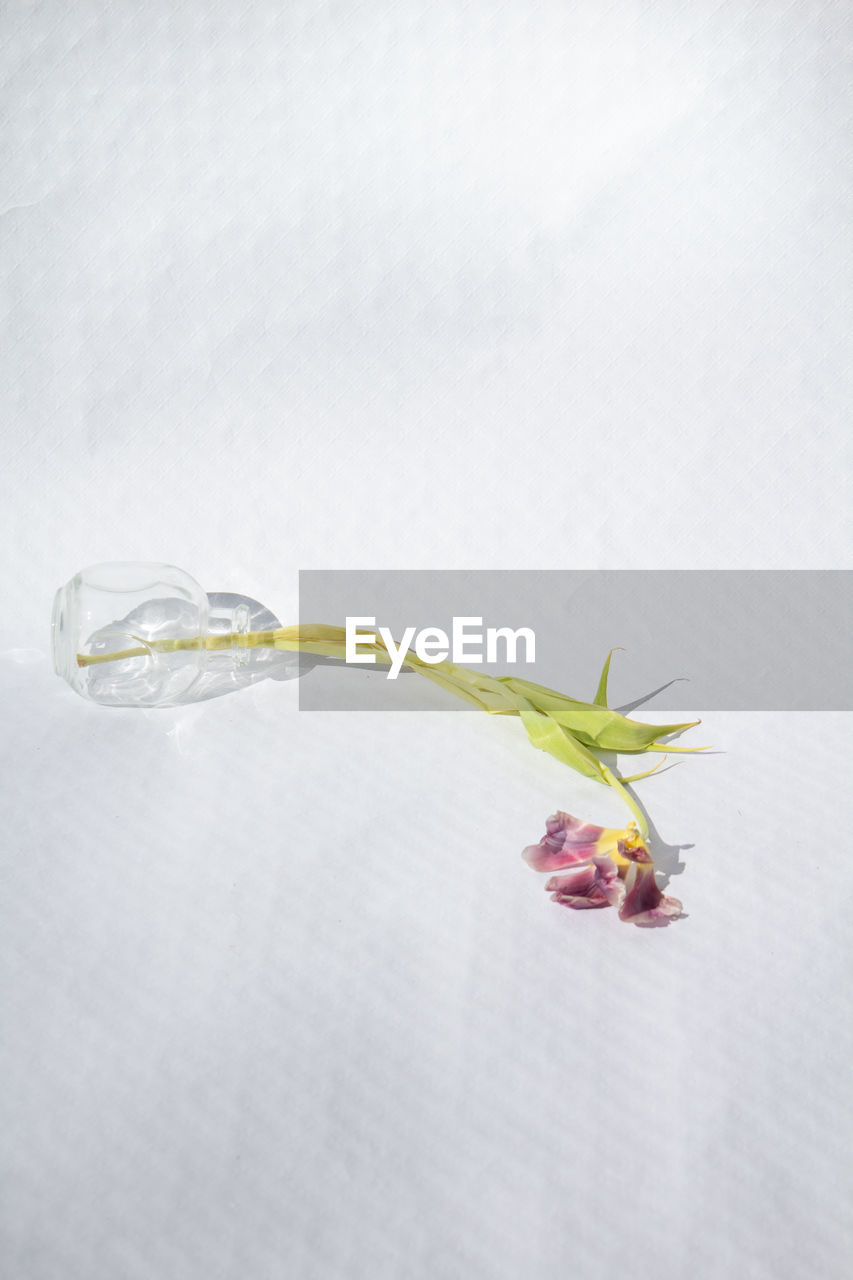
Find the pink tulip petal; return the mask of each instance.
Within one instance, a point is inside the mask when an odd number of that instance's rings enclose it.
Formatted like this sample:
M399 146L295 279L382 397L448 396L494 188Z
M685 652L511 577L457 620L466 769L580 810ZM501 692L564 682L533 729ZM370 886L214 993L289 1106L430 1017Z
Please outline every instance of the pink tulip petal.
M603 855L617 848L620 832L583 822L571 815L559 811L546 820L546 832L538 844L526 847L521 855L534 870L546 872L556 871L584 864L593 857Z
M661 925L668 924L670 919L676 918L682 913L682 905L679 900L664 895L656 883L653 864L649 863L637 863L634 871L629 873L629 878L633 874L633 881L627 889L627 893L619 911L619 919L639 925Z
M545 885L546 891L551 893L553 901L574 909L587 909L618 905L623 895L624 890L615 865L609 857L596 857L590 864L577 868L565 875L552 877Z

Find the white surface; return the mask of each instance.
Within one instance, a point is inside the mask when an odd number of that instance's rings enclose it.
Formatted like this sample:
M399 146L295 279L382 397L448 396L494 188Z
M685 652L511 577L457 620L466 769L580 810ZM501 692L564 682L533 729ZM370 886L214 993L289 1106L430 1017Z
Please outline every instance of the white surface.
M842 435L849 303L848 6L492 4L465 5L9 5L4 22L3 249L5 279L2 549L2 1202L3 1272L16 1280L368 1280L840 1278L851 1249L848 802L849 718L841 714L713 714L700 728L722 751L639 784L663 844L690 845L671 884L689 918L652 933L554 906L518 855L557 806L603 822L622 818L616 799L527 747L516 724L473 716L297 714L294 687L269 683L220 701L166 713L104 711L77 700L48 669L51 592L81 566L104 559L169 559L213 590L243 590L292 619L298 567L847 567Z

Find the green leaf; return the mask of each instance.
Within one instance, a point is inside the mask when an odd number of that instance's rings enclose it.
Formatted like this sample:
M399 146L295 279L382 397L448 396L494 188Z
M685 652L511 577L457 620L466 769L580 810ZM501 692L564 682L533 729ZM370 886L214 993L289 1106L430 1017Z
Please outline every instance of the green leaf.
M549 716L534 709L526 710L522 709L519 713L529 739L532 745L547 752L583 775L606 784L607 780L604 774L602 765L592 753L580 743L566 730Z
M605 661L595 697L593 701L596 706L607 707L607 689L610 665L613 653L617 649L622 649L622 646L617 646L611 649Z
M660 769L666 762L667 756L664 756L664 759L650 769L644 771L627 777L623 776L618 780L624 784L629 784L643 779L650 776Z
M505 677L504 681L510 688L528 698L533 707L549 715L585 744L603 750L622 752L640 752L646 750L662 737L683 731L699 723L699 721L674 724L652 725L629 719L608 708L574 700L545 687L514 677Z

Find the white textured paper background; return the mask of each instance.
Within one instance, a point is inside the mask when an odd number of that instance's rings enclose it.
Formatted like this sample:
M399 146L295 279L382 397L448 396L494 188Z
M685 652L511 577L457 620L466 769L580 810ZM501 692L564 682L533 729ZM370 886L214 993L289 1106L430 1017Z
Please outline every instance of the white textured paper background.
M849 718L842 714L709 715L698 731L724 750L640 784L670 871L689 918L653 933L553 907L519 854L556 806L605 822L622 817L614 798L528 748L517 725L469 716L299 715L292 686L271 684L173 713L107 712L76 699L48 669L51 593L80 567L103 559L165 559L187 568L210 590L244 590L291 619L298 568L832 568L850 565L842 423L849 406L851 18L847 4L552 4L187 4L7 4L2 13L3 502L0 511L2 738L2 1273L17 1280L504 1280L842 1277L851 1252L848 805Z

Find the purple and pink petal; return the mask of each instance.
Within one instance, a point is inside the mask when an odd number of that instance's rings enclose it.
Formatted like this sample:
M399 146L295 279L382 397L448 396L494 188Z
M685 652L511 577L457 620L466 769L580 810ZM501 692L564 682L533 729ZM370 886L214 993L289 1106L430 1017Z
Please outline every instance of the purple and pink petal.
M559 811L546 820L546 832L538 844L525 847L522 856L534 870L546 872L556 871L584 864L594 857L617 851L620 836L624 836L624 832L583 822L571 815Z
M587 865L560 876L551 877L544 887L551 894L553 901L574 909L588 909L619 905L624 893L624 887L619 877L617 868L610 858L605 856L595 858Z
M633 880L629 887L626 882L626 894L619 911L619 919L639 925L656 925L667 924L670 919L677 918L682 912L682 904L678 899L664 895L656 883L653 866L650 862L636 865L629 875Z

